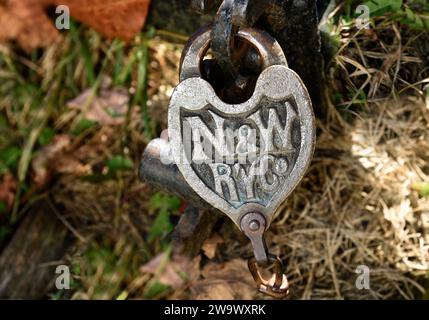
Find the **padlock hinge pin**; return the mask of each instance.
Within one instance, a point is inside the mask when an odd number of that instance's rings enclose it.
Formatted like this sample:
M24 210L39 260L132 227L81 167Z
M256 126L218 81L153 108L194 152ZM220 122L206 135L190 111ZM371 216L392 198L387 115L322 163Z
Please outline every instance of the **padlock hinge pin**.
M259 265L266 265L268 262L268 254L264 238L264 234L266 227L266 221L263 215L257 212L249 212L242 217L241 222L241 228L244 234L248 237L251 242L253 248L254 256Z

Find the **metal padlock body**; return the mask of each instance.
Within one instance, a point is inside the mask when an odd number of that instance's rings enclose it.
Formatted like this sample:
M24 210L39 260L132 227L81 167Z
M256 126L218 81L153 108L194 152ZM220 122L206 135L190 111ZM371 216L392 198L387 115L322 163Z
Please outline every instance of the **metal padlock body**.
M287 67L286 59L278 43L263 32L252 29L241 29L238 35L248 41L258 50L262 60L263 70L258 79L252 97L241 104L227 104L220 99L207 81L201 78L199 69L201 60L208 48L210 41L209 31L202 32L191 41L182 58L181 81L172 94L168 114L169 141L173 158L184 178L200 197L230 217L240 229L241 216L250 212L259 212L265 217L267 229L277 209L298 184L307 170L313 154L315 142L315 122L310 98L304 84L296 73Z

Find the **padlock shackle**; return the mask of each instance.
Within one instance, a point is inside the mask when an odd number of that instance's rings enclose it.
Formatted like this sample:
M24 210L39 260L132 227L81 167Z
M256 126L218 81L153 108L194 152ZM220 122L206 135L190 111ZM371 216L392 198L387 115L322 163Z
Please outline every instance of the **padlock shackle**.
M180 69L180 81L190 78L197 77L201 77L201 65L205 55L210 47L211 41L211 27L207 26L202 29L191 37L184 49L181 60ZM278 42L266 32L253 28L241 28L237 34L238 37L246 41L256 49L261 58L262 66L262 70L274 65L279 65L288 66L284 52Z

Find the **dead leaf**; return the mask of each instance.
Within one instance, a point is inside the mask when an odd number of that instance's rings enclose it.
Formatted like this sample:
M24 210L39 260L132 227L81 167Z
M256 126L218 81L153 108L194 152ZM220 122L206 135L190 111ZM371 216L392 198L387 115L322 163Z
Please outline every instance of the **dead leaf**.
M64 134L55 136L53 142L40 150L37 155L33 160L31 165L33 170L34 178L33 179L35 183L37 188L41 188L45 186L50 179L52 174L53 168L57 163L60 154L65 152L66 149L70 146L71 142L71 137ZM56 161L52 160L56 159Z
M229 300L236 299L249 300L254 299L256 291L255 284L251 275L248 271L247 262L238 258L224 263L209 263L203 268L202 273L203 278L193 283L191 290L193 299L204 300Z
M173 254L171 258L164 252L163 252L141 267L140 271L143 272L152 274L157 277L159 282L169 286L175 289L181 287L188 281L194 281L200 276L199 267L202 256L198 256L191 260L184 256L177 254Z
M0 201L6 203L8 210L12 208L15 197L15 195L17 187L17 183L15 177L11 174L7 172L3 175L2 181L0 183Z
M65 4L69 6L71 15L80 21L96 30L108 38L113 38L118 37L125 41L131 40L134 35L140 32L146 20L151 0L129 0L125 1L117 0L93 0L89 1L85 0L56 0L55 4Z
M84 0L4 0L0 2L0 42L11 40L16 40L21 47L28 51L39 47L43 47L53 43L59 37L59 33L51 20L47 17L46 10L48 6L65 5L70 8L70 14L78 20L87 25L93 28L108 38L113 38L117 37L127 41L131 40L133 36L141 30L145 22L150 4L150 0L130 0L126 1L114 0L94 0L90 1Z
M214 233L212 237L211 237L205 241L202 247L202 249L207 258L212 259L214 258L218 244L220 244L224 242L222 238L216 233Z
M0 42L4 42L10 40L16 40L19 45L24 49L28 51L38 47L43 47L53 43L59 36L58 30L54 26L48 18L44 11L43 7L47 1L15 0L7 0L0 3Z
M122 88L117 88L113 89L101 89L99 95L100 96L93 96L93 89L86 89L83 93L73 100L67 103L67 106L72 109L83 111L88 120L94 121L102 125L119 125L123 123L128 109L129 97L127 90Z
M55 167L55 171L59 173L65 174L82 175L86 175L91 173L91 166L87 164L82 163L81 160L74 156L69 154L60 157L56 163Z

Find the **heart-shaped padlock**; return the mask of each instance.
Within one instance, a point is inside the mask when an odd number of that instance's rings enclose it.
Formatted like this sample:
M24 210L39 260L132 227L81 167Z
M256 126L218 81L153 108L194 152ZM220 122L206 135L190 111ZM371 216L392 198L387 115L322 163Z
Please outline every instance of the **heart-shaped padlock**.
M265 32L248 28L241 28L237 36L255 48L260 55L263 69L257 80L253 95L245 102L238 104L228 104L220 99L210 83L202 78L200 70L202 61L210 46L210 29L206 28L190 40L183 53L181 66L180 81L171 98L168 114L168 128L171 151L175 162L186 181L201 198L230 217L252 242L255 258L249 261L249 267L261 290L275 296L284 295L287 290L287 282L278 267L278 260L267 252L263 238L263 233L269 226L277 209L298 184L307 170L313 154L315 142L315 122L310 98L304 84L296 73L288 68L286 59L280 45ZM271 279L264 280L255 266L274 263L277 270Z

